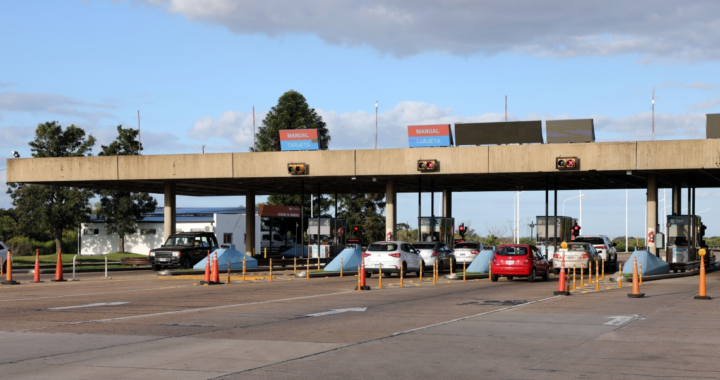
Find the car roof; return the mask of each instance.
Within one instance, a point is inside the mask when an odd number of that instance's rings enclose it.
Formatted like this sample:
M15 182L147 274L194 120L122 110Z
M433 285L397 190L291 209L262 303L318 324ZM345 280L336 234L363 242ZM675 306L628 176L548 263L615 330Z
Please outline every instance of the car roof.
M498 248L505 247L526 247L533 246L530 244L504 244L499 246L498 247Z

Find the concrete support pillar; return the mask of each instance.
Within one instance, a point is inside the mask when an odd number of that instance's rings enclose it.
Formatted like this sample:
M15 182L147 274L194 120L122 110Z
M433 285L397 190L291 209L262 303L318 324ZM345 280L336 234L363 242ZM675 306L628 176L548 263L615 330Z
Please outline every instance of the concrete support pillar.
M394 240L397 236L396 226L397 224L397 213L396 200L397 200L395 184L395 180L389 179L386 183L386 240L389 234L390 235L390 239Z
M164 191L164 239L167 240L172 233L173 235L176 231L176 187L174 183L166 183Z
M450 189L446 189L444 190L443 191L443 217L451 218L452 216L452 190Z
M256 218L255 211L256 207L255 200L255 192L252 190L246 190L246 216L245 249L245 254L248 256L253 256L254 254L256 231Z
M658 189L656 175L654 174L649 174L647 181L647 213L646 218L648 231L645 231L646 237L646 242L649 252L655 255L658 254L654 241L658 222L658 212L657 208L658 204ZM653 242L648 241L651 235L653 239Z
M681 197L682 189L680 185L673 185L672 192L672 205L671 214L678 215L680 215L682 210L682 206ZM660 222L664 222L666 221L662 221Z

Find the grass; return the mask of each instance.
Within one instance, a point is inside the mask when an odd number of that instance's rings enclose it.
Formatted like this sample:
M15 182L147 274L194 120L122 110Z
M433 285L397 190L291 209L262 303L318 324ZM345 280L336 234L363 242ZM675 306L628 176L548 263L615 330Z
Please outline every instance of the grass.
M114 262L120 261L121 258L126 257L148 257L144 255L132 253L122 253L116 252L114 253L110 253L106 255L109 262L116 261ZM13 262L17 265L34 265L35 261L35 255L30 256L13 256ZM76 260L76 262L89 263L103 263L104 265L105 260L104 256L79 256ZM41 265L53 264L57 263L57 255L39 255L39 261ZM62 254L62 262L65 263L71 264L73 260L74 254Z

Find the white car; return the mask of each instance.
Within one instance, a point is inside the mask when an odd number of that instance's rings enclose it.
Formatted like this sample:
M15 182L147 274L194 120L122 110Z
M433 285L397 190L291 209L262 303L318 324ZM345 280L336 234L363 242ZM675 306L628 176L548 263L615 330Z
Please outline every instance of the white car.
M426 270L433 268L433 265L437 262L439 265L438 269L442 270L443 263L452 262L451 258L453 250L442 242L414 242L412 245L421 257L424 263Z
M382 272L384 274L396 273L399 274L402 267L405 276L410 272L414 272L419 276L424 264L423 260L416 249L410 243L399 241L381 242L369 244L366 252L363 254L366 272L369 274Z
M574 242L586 242L593 245L597 252L601 257L601 258L606 260L606 265L610 271L616 271L618 266L616 244L611 241L607 236L603 235L590 236L588 235L583 235L575 238Z
M8 250L7 246L4 242L0 242L0 264L2 264L3 272L5 274L7 269L6 265Z
M460 242L455 244L454 249L454 254L456 262L460 264L464 262L468 264L472 262L477 256L481 251L485 249L485 244L481 242L475 241L469 241L465 242Z

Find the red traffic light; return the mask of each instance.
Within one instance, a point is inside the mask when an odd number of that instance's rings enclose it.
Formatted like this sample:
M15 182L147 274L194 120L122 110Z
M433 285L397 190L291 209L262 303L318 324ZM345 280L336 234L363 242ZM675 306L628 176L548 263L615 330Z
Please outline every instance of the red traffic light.
M356 232L360 230L359 229L356 225L353 229L355 233Z

